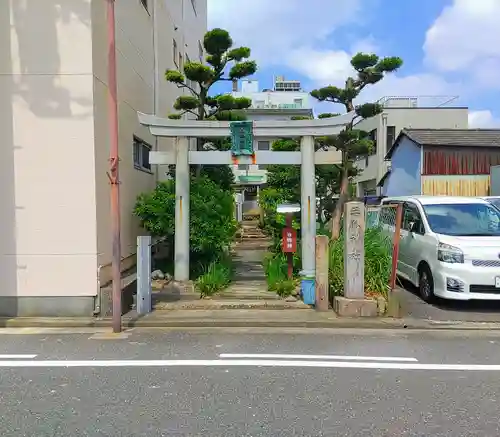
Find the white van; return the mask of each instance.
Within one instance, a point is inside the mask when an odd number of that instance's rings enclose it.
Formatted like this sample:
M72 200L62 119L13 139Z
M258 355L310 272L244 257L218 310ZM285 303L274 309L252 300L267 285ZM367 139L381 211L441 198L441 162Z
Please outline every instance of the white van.
M500 300L500 211L484 199L467 197L429 196L406 196L404 197L384 198L381 204L403 204L403 214L397 271L398 275L408 280L419 288L422 299L430 303L436 296L447 299L466 300L476 299L483 300ZM392 223L381 223L383 227L389 227Z

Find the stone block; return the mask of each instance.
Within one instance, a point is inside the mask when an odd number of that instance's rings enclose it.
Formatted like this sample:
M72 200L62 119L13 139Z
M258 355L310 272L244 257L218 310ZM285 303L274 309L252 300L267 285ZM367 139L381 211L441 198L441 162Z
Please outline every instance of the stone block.
M387 302L385 298L381 296L377 298L378 315L380 316L384 316L386 314L387 308Z
M334 310L339 316L344 317L377 317L378 313L378 308L377 301L372 299L353 299L338 296L334 298Z

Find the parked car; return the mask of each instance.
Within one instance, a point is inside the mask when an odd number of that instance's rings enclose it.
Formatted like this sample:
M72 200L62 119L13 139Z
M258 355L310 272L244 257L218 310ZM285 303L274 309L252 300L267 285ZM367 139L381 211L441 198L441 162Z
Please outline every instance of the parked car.
M403 203L403 217L397 269L398 274L418 287L423 300L430 302L437 296L445 299L468 300L474 299L485 300L500 300L500 210L494 207L486 200L479 198L436 196L411 196L407 197L385 198L381 203L386 204ZM383 228L390 230L392 223L382 223Z
M495 206L496 207L500 209L500 196L487 196L485 197L481 197L481 199L483 199L489 202Z

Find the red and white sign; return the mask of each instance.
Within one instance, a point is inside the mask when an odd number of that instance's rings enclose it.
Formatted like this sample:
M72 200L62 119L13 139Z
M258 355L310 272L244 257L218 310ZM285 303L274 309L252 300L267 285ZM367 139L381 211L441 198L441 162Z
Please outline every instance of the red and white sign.
M284 230L283 228L282 239L282 246L283 252L288 253L292 253L296 252L297 246L297 237L296 230L292 228L285 228Z

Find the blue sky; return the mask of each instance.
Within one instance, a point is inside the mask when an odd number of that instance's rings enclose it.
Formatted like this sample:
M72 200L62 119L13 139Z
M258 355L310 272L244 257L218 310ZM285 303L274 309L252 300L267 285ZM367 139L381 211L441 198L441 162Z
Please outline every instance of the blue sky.
M259 66L256 76L262 87L271 87L273 75L281 74L291 79L300 79L307 90L331 84L338 85L351 73L349 59L357 51L374 52L382 56L400 56L405 62L400 71L362 93L359 100L370 101L387 95L423 96L434 95L459 96L455 103L470 107L470 127L500 127L500 0L271 0L209 0L209 28L220 27L229 30L236 44L250 47Z

